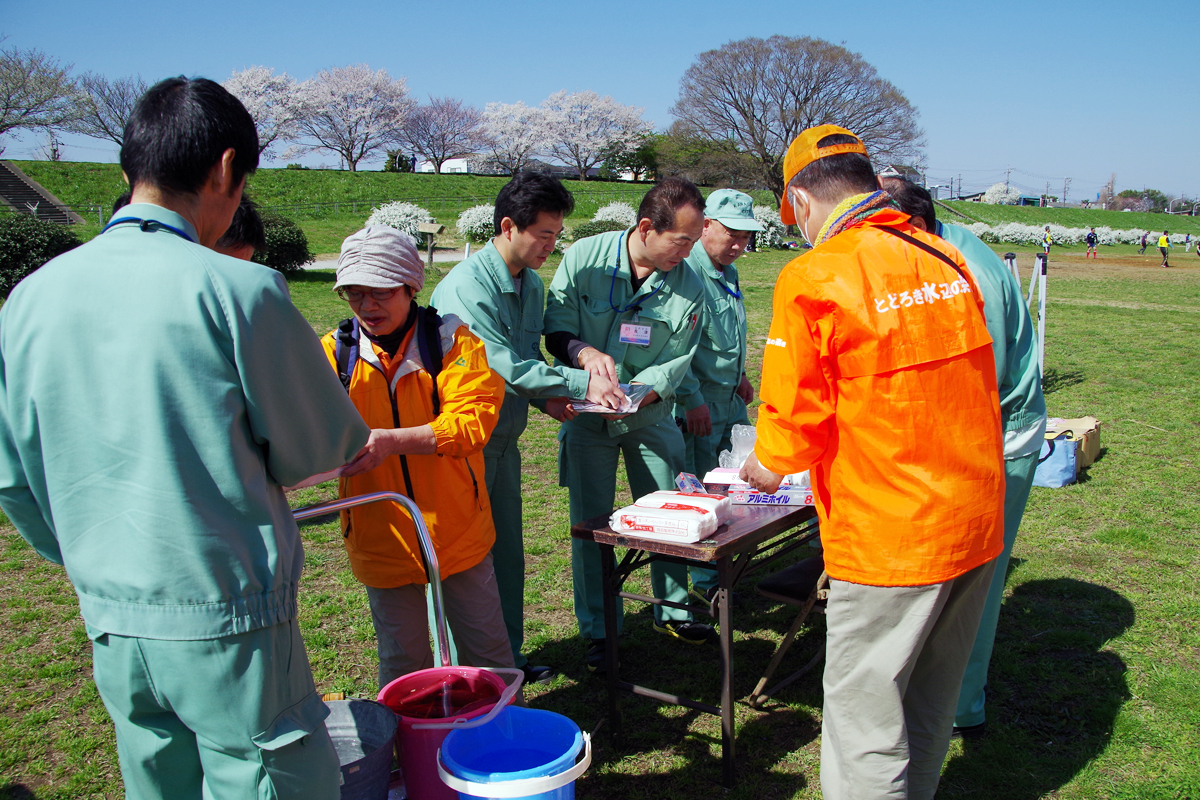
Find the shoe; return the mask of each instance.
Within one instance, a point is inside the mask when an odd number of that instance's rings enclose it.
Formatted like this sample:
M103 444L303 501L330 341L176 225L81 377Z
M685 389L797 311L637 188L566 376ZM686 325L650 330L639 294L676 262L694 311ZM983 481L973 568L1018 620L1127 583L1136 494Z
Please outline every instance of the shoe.
M520 668L524 674L524 684L545 684L550 682L557 674L554 669L548 666L526 663Z
M699 602L710 609L710 611L715 611L713 602L720 588L715 586L710 588L707 592L702 592L695 587L690 588L688 593L689 597ZM737 607L740 603L740 597L738 593L730 591L730 608Z
M605 639L592 639L586 655L586 662L589 672L600 675L606 674L607 670L605 642Z
M696 622L678 622L666 621L660 624L656 622L653 626L655 631L671 636L687 643L699 645L705 644L715 639L716 635L713 626Z
M961 727L953 726L951 738L959 738L965 740L976 741L982 739L986 732L986 721L977 725Z

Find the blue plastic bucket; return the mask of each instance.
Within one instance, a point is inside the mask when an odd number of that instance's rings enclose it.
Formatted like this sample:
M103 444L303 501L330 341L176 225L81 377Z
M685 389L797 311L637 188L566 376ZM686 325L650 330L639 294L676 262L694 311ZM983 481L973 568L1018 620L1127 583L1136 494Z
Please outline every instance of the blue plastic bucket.
M574 780L585 771L591 762L590 738L569 718L552 712L511 706L504 709L491 722L472 729L450 731L440 750L438 769L443 782L459 793L460 798L523 798L527 800L574 800ZM583 758L575 762L582 749Z
M325 723L339 758L341 773L341 800L384 800L387 796L397 722L395 714L384 705L370 700L350 699L325 702L331 712Z

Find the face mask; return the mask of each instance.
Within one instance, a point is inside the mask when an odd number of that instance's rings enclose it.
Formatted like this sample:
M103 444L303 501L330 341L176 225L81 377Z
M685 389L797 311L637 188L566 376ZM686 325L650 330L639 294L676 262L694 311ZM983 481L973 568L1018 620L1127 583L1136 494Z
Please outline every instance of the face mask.
M805 229L803 220L794 200L790 195L791 190L789 190L789 201L792 205L793 214L797 221L797 226L803 239L810 247L814 246ZM802 196L806 205L811 205L811 200L803 190L797 188L794 191Z

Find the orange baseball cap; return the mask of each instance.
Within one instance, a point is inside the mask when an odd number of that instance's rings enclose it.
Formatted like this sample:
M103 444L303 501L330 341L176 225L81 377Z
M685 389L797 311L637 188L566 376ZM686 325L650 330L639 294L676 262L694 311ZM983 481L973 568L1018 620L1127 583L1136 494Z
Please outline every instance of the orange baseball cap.
M784 196L781 202L780 215L783 223L788 225L797 224L792 207L787 195L787 187L795 175L817 159L837 154L852 153L867 155L867 151L860 138L850 131L837 125L827 124L806 129L793 140L785 155L783 164ZM856 143L839 144L822 147L816 145L822 139L833 134L843 134L856 138Z

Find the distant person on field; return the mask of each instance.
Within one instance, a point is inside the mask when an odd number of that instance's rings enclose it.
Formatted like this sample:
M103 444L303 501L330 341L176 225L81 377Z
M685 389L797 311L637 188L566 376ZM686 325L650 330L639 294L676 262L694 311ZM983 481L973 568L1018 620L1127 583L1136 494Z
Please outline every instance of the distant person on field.
M1085 255L1085 259L1090 255L1094 260L1097 256L1097 251L1098 237L1093 226L1085 237L1085 239L1087 246L1087 252Z
M215 252L248 261L252 259L255 252L266 248L265 229L254 202L243 193L242 198L227 230L213 246ZM112 207L112 219L117 220L119 211L129 204L132 193L127 191L118 197Z
M400 492L415 501L424 516L438 559L447 619L463 664L478 667L514 667L490 553L496 538L485 480L484 448L497 421L504 396L504 380L489 367L484 345L458 317L418 306L414 298L424 285L424 267L412 238L388 226L370 226L345 238L338 261L335 288L354 314L322 339L328 361L341 378L350 398L369 425L382 429L359 464L361 473L340 482L339 495L347 497L377 492ZM365 585L377 641L380 689L402 675L434 666L428 627L424 569L414 524L408 514L396 505L378 503L349 509L341 514L344 542L354 576Z
M278 797L333 800L339 796L339 759L323 722L329 712L315 688L297 621L297 591L304 560L303 545L282 487L345 464L368 442L368 429L331 372L311 327L290 300L279 272L213 252L239 205L247 176L258 166L258 140L253 119L240 102L214 81L178 77L158 82L138 101L125 127L119 163L131 187L131 201L97 238L53 260L16 286L0 316L0 506L40 555L67 568L91 642L93 679L113 723L127 798Z
M1159 237L1157 245L1163 259L1161 266L1165 268L1169 267L1168 258L1168 250L1174 247L1173 246L1170 241L1168 231L1164 230L1162 235Z
M1140 244L1141 246L1138 253L1143 255L1148 245L1148 232L1144 232L1141 237Z
M978 631L960 690L953 732L966 738L979 738L985 731L985 687L1004 591L1009 559L1031 488L1046 424L1046 409L1042 390L1034 327L1018 282L994 251L964 227L937 220L934 203L927 190L902 178L884 178L881 183L905 213L912 214L911 224L952 244L963 256L983 295L985 323L990 334L1000 400L1001 423L1004 435L1004 548L996 563Z
M1189 251L1191 243L1191 238L1190 233L1185 235L1184 248L1185 253Z
M1049 226L1045 226L1042 242L1043 252L1049 254L1052 243L1052 239Z

